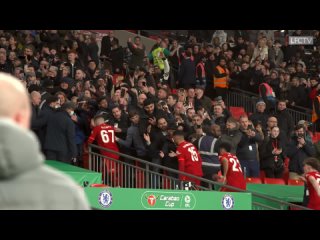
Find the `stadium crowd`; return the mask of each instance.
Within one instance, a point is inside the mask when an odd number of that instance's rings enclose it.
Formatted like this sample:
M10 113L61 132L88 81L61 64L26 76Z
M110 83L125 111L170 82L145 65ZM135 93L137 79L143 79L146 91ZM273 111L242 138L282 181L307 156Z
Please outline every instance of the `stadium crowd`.
M195 145L202 159L203 177L212 180L212 175L218 173L220 166L217 150L220 143L227 142L231 145L231 153L237 156L246 177L259 177L260 170L264 170L267 177L282 178L285 168L285 159L289 159L289 177L293 179L303 174L303 159L319 154L318 145L312 143L312 133L308 122L300 121L296 126L286 107L299 106L312 109L315 105L314 122L320 117L319 97L320 55L319 31L286 31L285 36L273 30L236 30L232 31L216 30L209 34L202 31L189 31L188 39L184 42L164 36L159 37L150 52L146 52L145 47L138 35L134 39L128 38L126 46L120 46L112 30L102 38L100 50L95 34L85 34L79 31L41 30L6 30L0 32L0 71L10 73L22 81L28 90L32 107L32 129L37 135L47 159L54 159L83 166L83 155L87 148L88 139L97 119L102 117L107 124L113 126L115 133L114 140L117 144L120 152L172 168L178 169L176 146L172 139L175 131L179 130L185 133L185 139ZM256 105L256 112L249 116L243 115L238 119L234 118L228 109L227 94L233 87L261 95ZM288 35L294 36L305 35L314 35L314 46L294 46L288 44Z

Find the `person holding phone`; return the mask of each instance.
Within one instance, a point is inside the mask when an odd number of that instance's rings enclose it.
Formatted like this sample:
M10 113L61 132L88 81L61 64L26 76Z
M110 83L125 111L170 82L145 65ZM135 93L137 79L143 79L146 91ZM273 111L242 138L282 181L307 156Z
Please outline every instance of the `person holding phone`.
M241 116L239 121L240 123L240 131L242 134L240 141L238 145L236 154L240 162L243 171L246 177L259 177L260 173L260 169L259 162L257 156L258 156L257 143L262 142L262 137L255 129L251 121L249 121L247 116Z

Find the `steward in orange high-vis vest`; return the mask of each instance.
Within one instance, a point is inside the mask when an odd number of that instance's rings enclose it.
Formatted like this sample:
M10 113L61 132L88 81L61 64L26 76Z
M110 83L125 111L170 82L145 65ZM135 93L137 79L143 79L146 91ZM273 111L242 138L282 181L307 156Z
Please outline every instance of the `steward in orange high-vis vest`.
M223 100L225 100L228 88L229 71L228 70L226 67L226 60L223 58L221 58L219 62L219 65L215 68L213 72L214 76L213 82L213 86L215 89L217 97L218 96L222 96Z

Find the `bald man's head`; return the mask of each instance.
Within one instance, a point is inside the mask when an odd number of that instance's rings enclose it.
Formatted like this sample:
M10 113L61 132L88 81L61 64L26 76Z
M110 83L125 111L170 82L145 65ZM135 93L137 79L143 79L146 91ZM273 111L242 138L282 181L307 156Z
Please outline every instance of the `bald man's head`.
M28 95L26 88L23 85L18 79L8 74L0 73L0 118L4 117L9 118L16 122L19 125L24 128L29 128L31 112L30 107Z
M35 106L39 106L39 105L41 101L41 94L37 91L32 91L30 95L32 104Z

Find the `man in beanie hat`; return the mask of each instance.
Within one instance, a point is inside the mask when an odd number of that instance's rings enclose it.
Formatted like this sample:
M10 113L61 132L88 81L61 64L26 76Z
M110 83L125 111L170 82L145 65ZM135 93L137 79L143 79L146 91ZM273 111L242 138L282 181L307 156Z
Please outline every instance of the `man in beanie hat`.
M265 130L268 119L268 115L265 111L266 107L266 103L262 100L259 100L256 104L256 112L253 113L249 118L255 126L259 124L260 124L263 129Z

